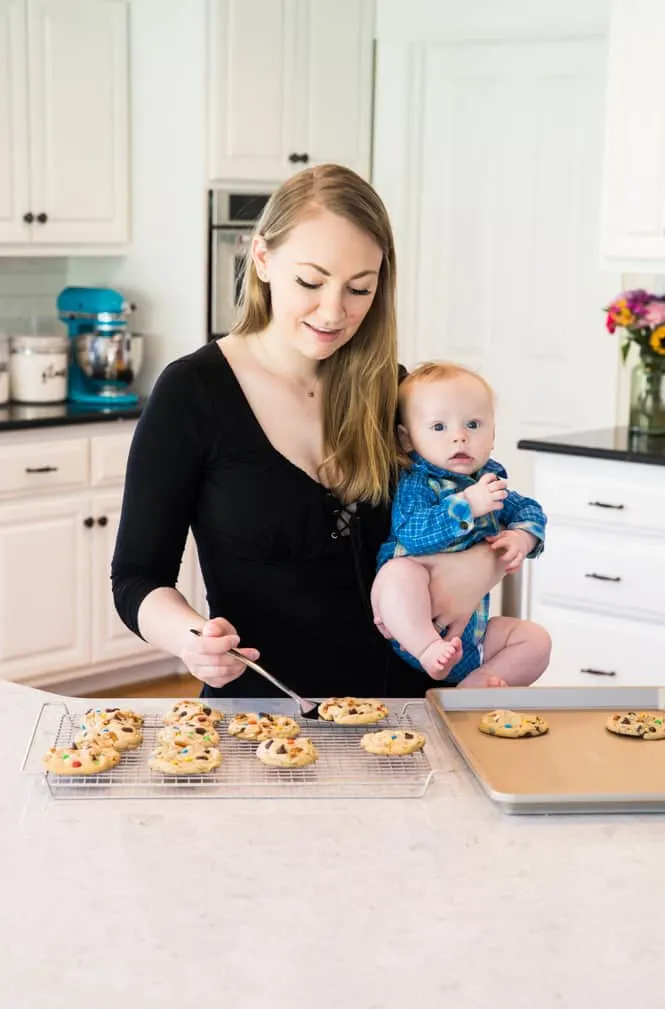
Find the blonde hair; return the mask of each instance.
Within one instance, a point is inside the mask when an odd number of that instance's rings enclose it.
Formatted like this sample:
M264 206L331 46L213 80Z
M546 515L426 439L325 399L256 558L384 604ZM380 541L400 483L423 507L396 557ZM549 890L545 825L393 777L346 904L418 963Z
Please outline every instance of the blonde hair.
M485 378L476 372L463 366L451 362L439 361L423 362L404 378L399 387L399 411L401 423L407 426L405 421L406 405L410 392L419 383L450 380L465 376L471 377L479 382L486 391L493 410L495 402L494 391Z
M291 177L271 196L255 229L269 250L277 249L306 215L321 208L344 218L374 239L383 254L375 296L369 311L352 339L319 365L324 406L323 423L324 460L320 468L331 488L345 501L364 500L373 503L388 502L400 452L395 434L398 376L395 296L396 272L394 241L387 211L375 190L355 172L334 164L311 167ZM237 335L248 335L264 331L272 316L270 286L259 279L253 259L248 251L237 320L232 330Z

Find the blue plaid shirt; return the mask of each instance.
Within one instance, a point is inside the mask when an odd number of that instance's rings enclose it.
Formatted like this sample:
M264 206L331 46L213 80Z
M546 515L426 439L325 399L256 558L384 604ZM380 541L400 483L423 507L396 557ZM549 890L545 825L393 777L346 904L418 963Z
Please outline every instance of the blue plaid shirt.
M474 484L484 473L493 473L506 479L506 470L491 458L473 477L455 473L433 465L414 452L410 454L413 464L411 468L402 472L393 502L390 537L382 545L378 553L377 569L394 557L462 551L490 536L498 534L502 529L522 529L536 536L537 543L528 556L537 557L542 552L547 519L540 505L532 499L509 490L501 510L474 518L462 491Z

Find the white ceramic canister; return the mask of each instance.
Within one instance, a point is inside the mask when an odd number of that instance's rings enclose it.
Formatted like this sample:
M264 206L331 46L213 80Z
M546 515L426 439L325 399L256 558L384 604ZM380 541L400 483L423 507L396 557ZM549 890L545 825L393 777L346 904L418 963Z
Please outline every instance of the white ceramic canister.
M67 395L68 337L59 335L13 335L10 342L10 389L12 401L23 403L56 403L66 401Z
M9 401L9 337L0 332L0 407Z

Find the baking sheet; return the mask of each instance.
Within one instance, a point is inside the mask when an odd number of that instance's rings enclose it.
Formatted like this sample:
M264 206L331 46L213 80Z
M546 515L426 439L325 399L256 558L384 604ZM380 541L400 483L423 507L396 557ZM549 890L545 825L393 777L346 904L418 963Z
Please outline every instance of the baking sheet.
M604 727L610 713L629 710L662 712L665 707L665 689L652 687L539 688L533 687L496 690L429 690L427 696L447 732L487 795L507 813L535 813L652 812L665 811L665 740L651 741L615 735ZM481 714L499 707L543 715L551 729L544 736L513 739L485 735L477 728Z

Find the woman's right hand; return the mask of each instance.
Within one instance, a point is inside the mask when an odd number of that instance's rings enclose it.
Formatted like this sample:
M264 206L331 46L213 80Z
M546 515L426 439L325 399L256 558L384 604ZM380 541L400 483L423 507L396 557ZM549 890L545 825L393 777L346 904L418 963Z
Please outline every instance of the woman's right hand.
M188 632L180 657L192 675L213 687L221 687L240 676L246 668L245 664L237 658L228 654L229 648L238 648L240 639L231 623L223 618L218 617L206 621L202 627L198 628L199 634ZM240 648L239 651L250 660L257 660L260 653L256 648Z

